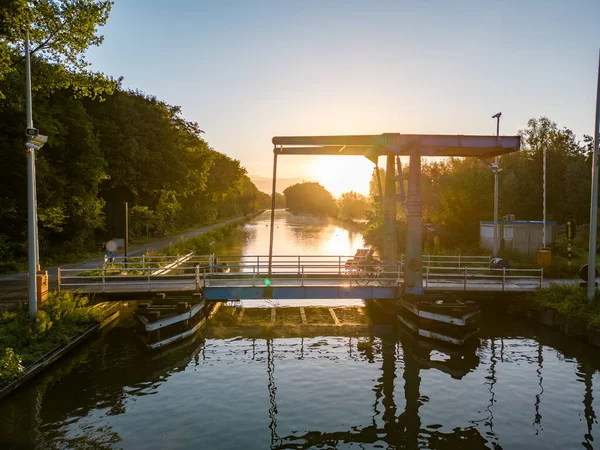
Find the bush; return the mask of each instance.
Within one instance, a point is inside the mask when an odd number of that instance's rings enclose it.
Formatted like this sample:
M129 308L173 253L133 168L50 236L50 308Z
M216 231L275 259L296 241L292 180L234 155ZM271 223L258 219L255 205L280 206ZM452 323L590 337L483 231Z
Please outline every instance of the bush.
M0 386L6 385L19 377L24 372L24 368L20 356L16 354L12 348L6 348L3 355L0 358Z
M63 345L91 324L100 321L102 317L101 311L87 306L88 298L72 292L62 292L60 293L51 293L46 302L38 311L37 317L33 319L29 318L27 305L23 302L11 310L4 311L0 316L0 355L4 355L2 361L7 361L6 374L10 366L12 374L21 361L25 364L30 364L58 346ZM19 361L17 365L15 359L9 352L13 352ZM0 382L1 386L7 379L2 379Z
M584 327L587 332L591 331L600 330L600 300L597 293L593 301L589 302L586 294L586 290L577 285L553 285L550 287L536 290L533 295L533 307L539 310L544 309L552 309L562 316Z

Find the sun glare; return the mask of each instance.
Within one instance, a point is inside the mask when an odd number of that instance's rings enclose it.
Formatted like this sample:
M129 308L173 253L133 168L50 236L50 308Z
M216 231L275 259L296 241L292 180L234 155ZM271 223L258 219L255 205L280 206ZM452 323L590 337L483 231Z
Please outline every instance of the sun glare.
M311 176L313 181L317 181L331 193L336 198L342 194L349 191L354 191L364 195L369 195L369 182L374 166L374 165L365 158L361 156L322 156L314 159L311 169Z

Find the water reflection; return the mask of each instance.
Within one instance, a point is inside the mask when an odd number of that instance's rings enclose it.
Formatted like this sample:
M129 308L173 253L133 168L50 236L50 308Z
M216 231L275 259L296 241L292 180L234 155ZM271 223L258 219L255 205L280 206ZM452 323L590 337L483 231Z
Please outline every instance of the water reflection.
M570 343L551 333L535 333L525 326L492 338L484 335L495 330L496 324L484 323L482 342L464 350L450 350L390 327L386 332L373 316L379 332L345 336L290 338L256 337L252 338L198 339L149 355L132 338L132 329L120 325L103 339L81 349L76 355L22 391L0 403L0 444L26 448L36 445L45 447L140 448L160 448L164 443L161 432L177 433L172 446L191 446L200 440L225 448L235 448L245 442L245 448L283 449L377 447L450 449L467 448L572 448L579 445L593 449L593 431L597 421L594 408L593 385L599 361L584 345ZM227 412L227 424L222 421L223 405L235 391L239 419ZM184 416L189 423L204 423L203 427L187 428L181 424ZM132 429L145 422L143 434ZM268 394L263 404L260 391ZM268 421L259 427L261 416ZM244 421L254 422L244 429ZM581 415L583 428L577 426ZM207 429L217 429L213 436Z
M357 249L364 245L361 233L351 232L329 222L327 218L319 218L292 214L284 210L276 210L275 215L276 226L274 230L274 247L273 254L278 255L354 255ZM270 219L269 212L265 212L245 226L253 234L246 240L243 251L245 255L268 255L269 243L269 223Z

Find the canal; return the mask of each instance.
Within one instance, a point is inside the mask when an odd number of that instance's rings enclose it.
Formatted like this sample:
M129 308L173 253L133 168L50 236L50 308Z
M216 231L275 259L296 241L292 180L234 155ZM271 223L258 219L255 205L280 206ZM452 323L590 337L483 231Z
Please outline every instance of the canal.
M416 338L398 327L382 309L369 302L347 303L348 307L363 311L372 327L339 334L291 333L274 336L270 332L232 335L223 332L221 323L214 323L190 341L149 353L141 344L135 321L126 315L132 307L124 309L124 319L0 403L0 448L186 449L191 448L221 449L388 448L476 449L593 448L598 435L594 389L600 385L600 357L595 349L545 328L505 315L502 308L484 309L479 340L470 347L452 352ZM275 254L351 254L363 245L361 235L347 231L325 221L279 211L276 219ZM239 230L218 253L266 254L268 250L268 214L262 214ZM304 306L306 310L329 302L299 302L280 303L280 307ZM244 308L273 306L266 302L245 302Z

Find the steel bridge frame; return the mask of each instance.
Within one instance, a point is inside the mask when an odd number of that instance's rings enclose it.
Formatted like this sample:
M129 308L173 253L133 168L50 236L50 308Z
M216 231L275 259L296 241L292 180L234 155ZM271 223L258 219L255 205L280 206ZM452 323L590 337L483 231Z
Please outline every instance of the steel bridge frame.
M396 168L398 156L409 156L410 160L407 200L404 204L407 218L407 228L405 284L405 294L423 295L422 250L422 206L420 181L422 156L437 157L467 157L490 158L520 150L520 136L438 135L432 135L385 133L378 135L331 136L301 136L273 137L274 153L269 253L269 273L271 273L274 231L274 217L278 155L363 155L377 165L379 156L386 156L386 173L395 175L386 177L384 196L384 241L383 256L385 264L396 264L398 249L396 238L396 180Z

